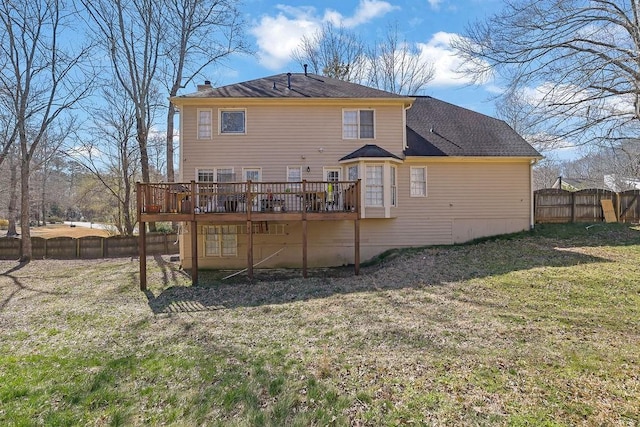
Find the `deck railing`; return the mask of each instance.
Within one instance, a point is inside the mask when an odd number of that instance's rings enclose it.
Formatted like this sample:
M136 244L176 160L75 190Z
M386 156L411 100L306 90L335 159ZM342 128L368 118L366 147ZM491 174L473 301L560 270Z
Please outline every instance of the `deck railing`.
M312 181L290 182L194 182L187 183L153 183L139 184L139 212L146 214L186 214L219 213L276 212L357 212L359 207L359 181Z

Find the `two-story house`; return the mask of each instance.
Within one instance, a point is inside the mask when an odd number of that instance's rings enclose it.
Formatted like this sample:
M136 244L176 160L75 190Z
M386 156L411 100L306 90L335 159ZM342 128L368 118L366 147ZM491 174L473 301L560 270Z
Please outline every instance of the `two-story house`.
M541 155L502 121L428 97L403 96L323 76L304 73L287 73L216 88L206 82L194 93L175 97L171 100L180 110L180 184L143 185L139 197L141 221L182 220L180 251L183 267L217 268L286 267L308 267L356 264L391 248L458 243L480 237L527 230L533 225L532 204L532 167Z

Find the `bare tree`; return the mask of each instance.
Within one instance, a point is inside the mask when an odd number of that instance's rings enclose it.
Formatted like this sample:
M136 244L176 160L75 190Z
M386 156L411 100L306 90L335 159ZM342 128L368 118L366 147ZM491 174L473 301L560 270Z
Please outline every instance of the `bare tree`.
M501 12L468 27L464 35L455 40L454 44L464 59L463 72L480 80L495 74L508 82L507 96L514 93L524 94L538 122L545 124L548 134L559 140L571 140L575 143L600 143L607 141L624 140L638 133L640 113L640 62L637 55L640 50L640 3L634 0L526 0L505 3L505 8Z
M292 54L292 59L301 65L308 64L312 72L343 80L362 84L399 94L415 94L421 91L434 75L434 67L424 60L415 46L405 40L401 41L397 26L390 26L383 41L369 47L354 33L342 27L336 28L329 22L311 36L303 37L299 46Z
M421 57L419 49L413 44L399 38L398 25L389 26L384 41L371 48L368 53L367 84L373 87L398 94L409 95L417 94L433 79L435 71L433 66Z
M135 126L136 122L136 112L131 100L123 93L114 88L118 86L111 85L104 88L101 93L105 103L93 110L94 124L88 136L84 138L80 146L69 149L69 154L98 180L107 192L111 201L110 205L116 207L112 220L121 235L133 235L136 220L135 215L134 194L135 182L140 173L139 162L139 152L135 142L136 134Z
M140 156L142 178L143 182L150 182L150 173L147 140L158 104L158 86L156 81L161 53L160 51L164 36L167 32L166 23L162 16L163 8L155 0L81 0L95 26L96 36L109 57L113 73L119 85L131 101L135 109L136 135Z
M563 169L564 177L576 178L599 183L615 191L622 191L635 188L640 178L640 146L637 140L630 140L607 147L592 147L589 153L580 158L565 163Z
M6 236L17 236L16 224L18 211L17 207L18 197L18 180L17 169L19 161L14 145L17 138L17 130L16 121L11 112L11 99L6 93L5 96L0 95L0 171L3 164L8 165L9 172L8 187L0 194L8 196L8 199L2 199L2 202L7 202L8 228Z
M299 46L292 54L292 58L301 65L308 64L312 72L347 81L356 82L362 81L365 72L366 58L366 47L362 40L354 33L342 27L335 28L331 23L327 23L312 35L303 37Z
M73 50L61 40L75 19L75 13L64 8L64 4L58 0L35 0L27 2L3 2L0 8L0 40L1 63L5 64L0 71L0 94L8 97L11 113L15 118L20 152L21 212L21 262L31 261L32 253L29 223L31 214L30 205L30 167L34 153L45 136L52 136L54 124L58 123L61 128L68 129L74 124L71 119L62 124L65 115L81 100L89 94L91 86L81 68L83 61L89 53L89 47L77 47Z
M237 52L250 52L243 37L243 24L237 8L238 0L165 0L166 7L164 15L169 30L165 41L165 71L169 97L177 96L179 90L189 84L206 68ZM175 181L174 161L174 128L175 108L169 101L167 113L166 154L167 181L171 182Z

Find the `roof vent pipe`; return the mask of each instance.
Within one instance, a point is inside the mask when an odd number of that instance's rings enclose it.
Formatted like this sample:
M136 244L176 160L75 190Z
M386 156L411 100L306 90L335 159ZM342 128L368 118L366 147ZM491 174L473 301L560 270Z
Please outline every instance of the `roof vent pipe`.
M287 72L288 82L288 86L287 84L288 89L291 89L291 75L293 75L289 72L288 74Z
M307 70L308 64L303 64L304 69L304 73L306 77L307 75Z
M206 85L210 85L211 83L211 81L207 80L205 80L204 83Z

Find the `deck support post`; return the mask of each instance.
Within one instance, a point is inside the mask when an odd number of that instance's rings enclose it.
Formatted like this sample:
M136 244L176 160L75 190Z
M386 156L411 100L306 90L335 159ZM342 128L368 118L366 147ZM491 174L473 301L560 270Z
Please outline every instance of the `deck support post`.
M360 221L358 217L354 221L354 274L359 276L360 264Z
M303 275L303 279L308 277L307 265L308 257L308 247L307 224L307 207L303 198L302 203L302 259ZM302 180L302 194L305 195L307 194L306 185L306 180Z
M192 213L192 219L190 223L191 233L191 242L192 262L191 275L192 281L192 285L196 285L198 282L198 222L196 219L195 210L197 198L196 195L196 184L193 179L190 184L191 188L191 194L193 199L192 204L192 209L195 209Z
M196 285L198 282L198 225L197 221L190 221L191 235L191 242L192 262L191 271L192 285Z
M249 280L253 280L254 276L253 271L253 237L252 222L249 218L247 221L247 273Z
M139 246L140 278L140 291L147 291L147 285L146 262L146 222L139 222L139 241L138 248Z
M307 224L307 220L303 218L302 223L302 252L303 260L302 258L303 268L303 277L306 278L308 277L307 265L308 259L308 247Z
M252 205L253 196L251 191L252 187L252 180L247 181L245 197L246 210L247 218L246 224L247 228L247 274L249 279L252 281L254 277L253 272L253 234L252 217L251 219L253 203Z
M361 202L361 181L359 178L356 183L356 195L358 202L356 205L356 211L357 215L354 221L354 274L359 276L360 264L360 236Z
M138 247L139 261L140 291L147 291L146 259L146 223L140 219L138 227L139 231ZM143 199L140 182L136 182L136 192L137 208L138 218L141 219L141 214Z

